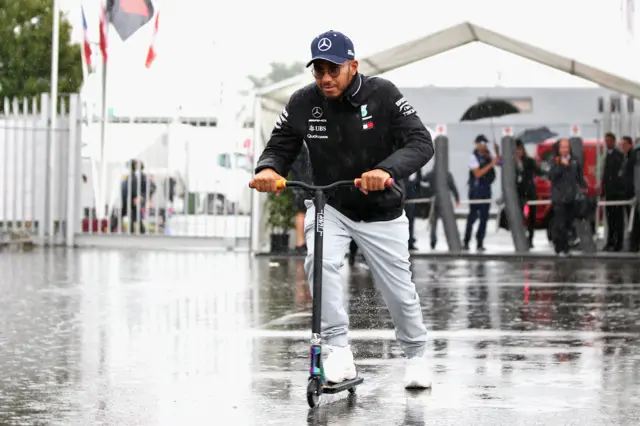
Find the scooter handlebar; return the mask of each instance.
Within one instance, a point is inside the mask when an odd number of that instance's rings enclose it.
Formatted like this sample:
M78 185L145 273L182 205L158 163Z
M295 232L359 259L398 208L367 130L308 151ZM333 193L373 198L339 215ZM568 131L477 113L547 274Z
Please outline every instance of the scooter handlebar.
M357 178L352 181L344 180L346 181L338 181L328 185L324 186L316 186L307 184L303 182L293 181L289 181L289 182L285 179L280 179L276 181L276 186L277 190L283 190L288 186L286 185L300 187L310 190L322 190L329 189L340 186L347 186L352 185L360 189L362 180L361 178ZM390 177L385 183L385 188L394 185L394 180ZM255 188L255 184L253 180L249 183L249 187L253 189Z
M286 188L287 180L285 179L278 179L276 182L276 186L277 190L281 190ZM249 184L249 188L254 189L255 189L255 185L254 180L251 180Z

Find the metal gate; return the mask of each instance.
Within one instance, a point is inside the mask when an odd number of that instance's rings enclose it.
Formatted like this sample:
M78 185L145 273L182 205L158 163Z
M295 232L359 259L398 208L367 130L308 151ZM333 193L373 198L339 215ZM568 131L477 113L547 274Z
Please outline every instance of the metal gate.
M48 93L29 99L4 99L0 125L0 241L4 245L29 241L40 244L54 245L73 242L75 196L79 187L76 183L79 127L77 95L61 96L58 102L58 117L55 131L51 131L48 110L50 106Z

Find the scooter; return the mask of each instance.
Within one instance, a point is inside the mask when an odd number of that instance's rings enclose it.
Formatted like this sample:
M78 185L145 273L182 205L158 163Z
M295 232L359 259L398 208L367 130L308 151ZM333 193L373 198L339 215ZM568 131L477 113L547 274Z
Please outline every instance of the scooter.
M360 187L361 179L339 181L323 186L316 186L297 181L289 181L282 179L277 182L277 190L283 190L289 187L299 187L314 194L313 200L315 208L314 251L312 313L312 330L310 353L310 368L307 389L307 402L312 409L320 404L322 394L335 394L348 390L351 395L355 393L356 386L362 384L364 380L360 375L353 379L337 383L328 382L325 377L322 362L321 327L322 283L323 236L324 224L324 208L328 191L341 187L351 186ZM395 182L390 177L385 184L386 188ZM254 189L253 181L248 185Z

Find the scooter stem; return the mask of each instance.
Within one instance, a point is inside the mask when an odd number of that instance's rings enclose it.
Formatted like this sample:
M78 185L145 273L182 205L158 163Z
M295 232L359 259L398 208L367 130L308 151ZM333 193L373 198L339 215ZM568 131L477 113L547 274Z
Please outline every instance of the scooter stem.
M314 195L315 217L313 267L313 284L312 307L312 332L313 340L321 334L321 314L322 300L323 244L324 216L325 195L322 190L315 190Z

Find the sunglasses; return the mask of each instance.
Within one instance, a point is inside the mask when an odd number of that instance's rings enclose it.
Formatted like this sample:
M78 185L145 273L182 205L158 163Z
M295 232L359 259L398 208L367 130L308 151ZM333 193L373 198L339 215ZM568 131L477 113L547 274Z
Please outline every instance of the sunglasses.
M327 72L331 78L335 78L339 76L341 71L342 67L348 64L350 62L347 62L341 65L333 64L329 64L326 68L326 70L321 67L317 65L314 65L311 70L313 76L317 79L322 79Z

